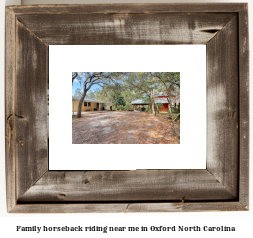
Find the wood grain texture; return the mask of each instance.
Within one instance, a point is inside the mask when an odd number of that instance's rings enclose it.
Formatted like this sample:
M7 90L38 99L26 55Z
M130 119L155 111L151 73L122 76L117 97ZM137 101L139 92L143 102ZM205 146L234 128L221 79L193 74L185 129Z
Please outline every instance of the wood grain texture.
M95 201L157 201L161 200L180 201L183 199L187 201L222 200L232 200L236 198L206 170L138 170L136 171L89 171L85 172L79 171L72 172L70 171L58 172L49 171L31 188L23 196L19 198L18 202L48 202Z
M42 5L36 6L32 5L20 6L12 6L8 7L17 15L32 14L87 14L102 13L106 14L125 13L133 14L138 13L147 14L176 13L194 13L219 12L223 13L230 12L237 12L244 8L248 4L242 3L193 3L189 4L181 3L157 3L153 4L107 4L67 5Z
M239 85L238 74L238 41L237 16L235 16L207 45L207 169L222 185L237 198L238 196L238 174L239 170L238 166L239 142L239 134L238 130L239 124L239 109L238 104L239 96L238 83Z
M181 203L183 202L165 203L163 202L159 203L102 203L66 204L50 204L46 203L38 204L26 204L18 205L10 212L15 213L112 213L116 213L155 212L186 212L225 211L247 211L241 203L237 202L209 202Z
M153 203L133 204L129 204L127 208L127 212L194 212L217 211L245 211L247 210L241 203L237 202L231 202L227 201L229 202L206 202L198 203L200 202L190 203L173 203L167 204L169 203Z
M128 44L139 45L148 44L205 44L217 34L232 18L236 16L236 13L218 14L210 13L204 14L88 14L70 14L64 15L60 14L50 15L26 15L18 16L19 21L21 22L45 43L49 45L117 45Z
M249 90L248 31L247 4L219 4L157 4L95 5L60 5L7 7L6 12L6 167L8 212L42 213L49 212L160 212L248 210L249 120ZM169 44L187 43L207 43L207 170L148 170L126 171L48 171L47 93L48 81L48 44Z
M239 66L239 120L240 126L239 130L240 134L239 141L239 156L240 160L239 169L239 200L242 204L248 208L249 204L249 150L249 46L248 23L248 5L244 5L244 8L240 11L238 15L239 19Z
M7 210L10 211L16 204L16 196L15 191L16 187L15 174L15 160L14 135L15 137L14 130L15 119L14 104L14 97L13 97L15 89L14 90L15 74L15 66L16 68L15 59L16 58L15 51L15 17L12 11L6 8L6 25L5 29L6 33L5 48L7 53L5 60L5 140L6 168L6 180Z
M40 40L35 37L33 33L28 30L24 25L17 21L16 26L17 31L16 52L17 59L16 70L15 113L16 113L15 122L15 140L17 165L16 169L17 185L17 198L23 194L28 189L48 170L47 153L47 74L46 66L47 62L47 46Z

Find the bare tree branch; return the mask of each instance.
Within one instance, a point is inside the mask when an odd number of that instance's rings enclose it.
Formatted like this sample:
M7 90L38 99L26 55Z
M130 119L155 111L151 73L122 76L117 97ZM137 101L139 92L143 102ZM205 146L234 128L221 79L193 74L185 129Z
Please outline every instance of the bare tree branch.
M72 74L72 85L74 80L78 75L78 73L76 72L75 71L73 76Z

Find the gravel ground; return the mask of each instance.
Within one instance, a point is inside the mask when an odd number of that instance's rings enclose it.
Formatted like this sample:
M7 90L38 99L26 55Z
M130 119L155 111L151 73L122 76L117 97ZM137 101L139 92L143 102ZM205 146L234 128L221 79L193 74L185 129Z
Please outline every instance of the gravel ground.
M82 118L72 118L72 143L75 144L179 144L180 140L176 136L171 122L167 120L167 115L161 114L155 116L142 112L122 112L114 111L116 112L100 113L82 115ZM179 129L179 122L177 126Z

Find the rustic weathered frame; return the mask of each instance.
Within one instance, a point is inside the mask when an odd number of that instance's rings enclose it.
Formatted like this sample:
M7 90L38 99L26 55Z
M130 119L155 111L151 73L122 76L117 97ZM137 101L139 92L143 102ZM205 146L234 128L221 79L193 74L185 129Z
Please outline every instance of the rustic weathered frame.
M6 169L7 191L7 210L14 213L75 212L147 212L188 211L209 211L248 210L249 196L248 188L249 168L249 68L248 15L247 4L235 3L205 4L166 4L100 5L62 5L18 6L6 7ZM126 171L48 171L47 100L48 74L48 47L52 44L206 44L207 48L207 170L148 170Z

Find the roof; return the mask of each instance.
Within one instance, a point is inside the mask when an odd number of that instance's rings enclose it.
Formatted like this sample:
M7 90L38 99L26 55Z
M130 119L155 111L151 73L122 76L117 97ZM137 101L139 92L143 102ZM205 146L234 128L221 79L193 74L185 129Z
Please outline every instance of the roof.
M83 101L88 102L104 103L105 103L107 102L103 102L99 100L91 98L87 96L86 96ZM72 101L80 101L81 97L73 97L72 95Z
M140 99L136 99L132 101L131 104L134 105L147 105L151 102L145 102L144 100ZM160 99L155 99L155 103L161 103L165 104L169 102L168 101L166 98L158 98Z
M158 93L154 96L159 97L169 97L169 96L161 92L159 93ZM174 93L172 93L172 97L178 96Z
M160 99L155 99L156 104L157 103L161 103L165 104L169 102L168 101L167 98L158 98Z
M148 102L143 101L145 100L140 99L136 99L132 101L131 104L134 105L147 105L150 103Z

